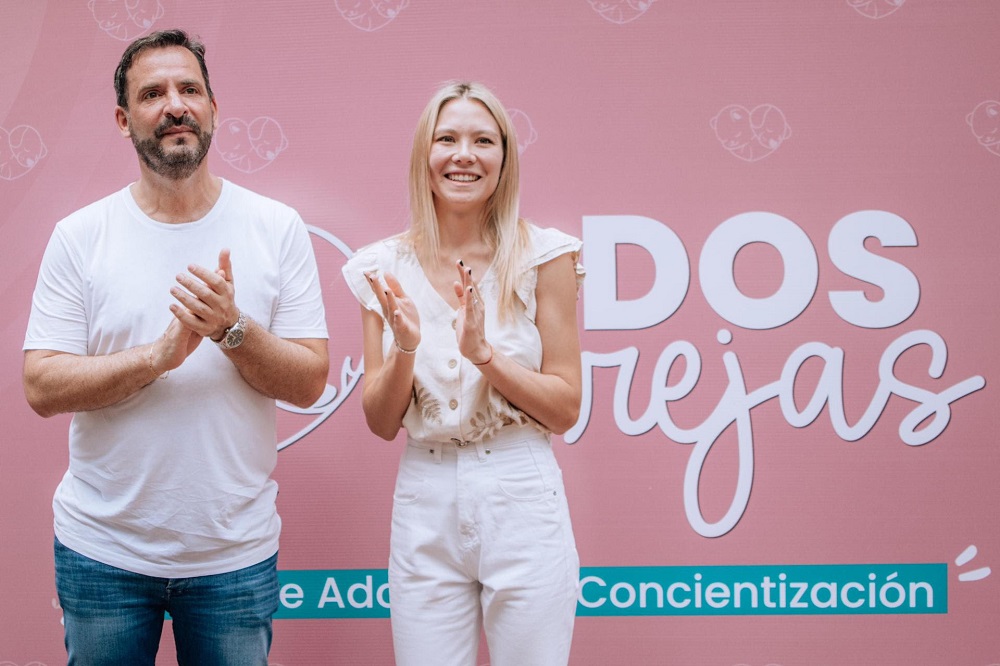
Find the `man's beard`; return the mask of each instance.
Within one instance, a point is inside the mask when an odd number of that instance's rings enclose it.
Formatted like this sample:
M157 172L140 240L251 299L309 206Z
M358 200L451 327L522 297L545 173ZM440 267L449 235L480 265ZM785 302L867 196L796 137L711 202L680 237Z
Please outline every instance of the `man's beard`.
M201 126L189 116L185 115L179 119L173 120L167 119L156 128L151 138L137 139L135 131L131 132L133 143L140 158L153 172L171 180L181 180L193 174L203 161L210 147L213 134L211 131L202 131ZM191 128L197 138L197 143L193 148L186 145L166 151L162 142L167 130L182 125Z

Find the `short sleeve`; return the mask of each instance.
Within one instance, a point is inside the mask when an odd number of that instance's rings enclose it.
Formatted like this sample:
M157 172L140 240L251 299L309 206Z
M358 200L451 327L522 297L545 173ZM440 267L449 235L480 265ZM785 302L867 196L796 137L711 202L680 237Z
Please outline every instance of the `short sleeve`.
M285 232L280 259L282 278L279 303L270 323L270 332L281 338L328 338L328 333L317 265L307 228L296 212Z
M56 227L45 251L32 300L31 311L23 350L45 349L81 355L88 354L88 325L83 287L84 283L82 261L62 223Z
M378 247L383 244L379 242L360 249L348 260L342 268L342 273L351 292L364 308L381 314L380 305L365 274L379 274L379 258Z
M542 228L530 226L532 246L529 258L524 267L524 273L516 291L518 298L525 304L527 316L534 322L537 305L535 298L535 291L537 284L537 267L567 253L572 254L576 276L576 282L578 295L584 280L586 272L580 261L581 240L554 228Z

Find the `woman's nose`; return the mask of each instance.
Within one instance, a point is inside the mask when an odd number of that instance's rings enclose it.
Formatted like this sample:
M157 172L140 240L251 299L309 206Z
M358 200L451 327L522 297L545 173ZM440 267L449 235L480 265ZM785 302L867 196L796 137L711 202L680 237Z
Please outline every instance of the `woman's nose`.
M455 153L453 156L453 160L460 163L466 163L475 161L475 156L471 149L469 142L462 141L457 144Z

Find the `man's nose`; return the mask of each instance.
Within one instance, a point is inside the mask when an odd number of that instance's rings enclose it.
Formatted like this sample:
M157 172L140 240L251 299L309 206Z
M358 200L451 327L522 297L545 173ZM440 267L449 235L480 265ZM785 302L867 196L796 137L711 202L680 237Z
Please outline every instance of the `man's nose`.
M175 90L167 92L166 99L165 112L175 118L182 117L187 111L187 106L179 92Z

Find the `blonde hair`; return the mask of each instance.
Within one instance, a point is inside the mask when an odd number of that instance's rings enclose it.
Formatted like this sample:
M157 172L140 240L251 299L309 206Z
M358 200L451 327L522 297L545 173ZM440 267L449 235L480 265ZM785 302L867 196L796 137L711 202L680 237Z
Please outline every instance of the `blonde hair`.
M497 188L486 204L485 217L486 240L493 252L493 267L499 286L498 311L502 319L513 316L516 296L515 292L529 246L528 224L519 217L519 164L515 130L508 114L496 96L483 85L473 82L449 82L439 89L427 104L418 121L412 145L409 175L409 192L411 219L410 228L402 237L412 245L417 255L425 265L435 265L438 260L439 245L438 224L430 183L429 159L434 133L441 110L446 103L455 99L467 99L479 102L489 111L499 127L504 156Z

